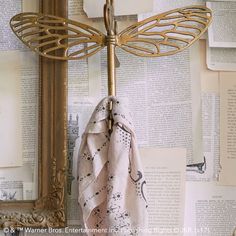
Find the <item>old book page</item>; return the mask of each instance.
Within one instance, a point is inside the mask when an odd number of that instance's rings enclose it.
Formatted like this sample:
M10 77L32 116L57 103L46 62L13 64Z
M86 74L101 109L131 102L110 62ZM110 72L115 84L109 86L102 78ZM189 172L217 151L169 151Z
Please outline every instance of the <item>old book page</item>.
M145 176L147 183L149 223L149 231L150 235L161 236L165 235L176 236L184 235L182 233L184 218L185 183L186 151L185 149L168 149L146 148L144 149L140 149L140 154L143 165Z
M206 46L205 40L200 40L200 67L201 75L200 73L201 81L201 85L202 121L203 130L202 134L203 138L203 151L205 162L200 163L187 169L187 181L214 181L218 180L220 167L220 155L219 151L220 135L220 129L219 125L220 115L219 81L219 73L217 72L208 70L206 64L206 54L205 50Z
M7 168L1 168L0 173L0 200L6 201L9 200L32 200L36 199L37 195L37 191L34 190L37 189L37 183L34 182L33 175L33 170L31 165L29 164L25 164L21 167ZM34 197L36 198L23 198L26 197L32 197L24 195L24 188L23 186L25 182L29 182L33 183L33 186L31 186L31 191L34 191Z
M39 12L39 0L23 0L22 3L22 11L25 12Z
M14 34L9 26L9 22L12 16L16 14L21 12L21 7L22 1L20 0L14 1L16 0L1 0L0 3L1 14L0 21L0 51L14 50L18 50L23 48L22 44L14 35Z
M220 163L222 169L220 173L220 184L227 185L236 185L236 173L235 169L236 163L236 120L235 122L236 114L236 82L235 73L225 72L220 74L220 134L221 132L220 139Z
M0 51L0 69L1 73L0 82L0 134L1 138L0 147L0 167L7 167L20 166L23 164L22 151L22 132L21 121L20 98L20 59L19 55L17 51Z
M215 47L211 47L207 46L207 65L210 70L219 71L236 71L236 48L229 48Z
M225 71L236 71L236 30L235 26L236 24L236 2L232 1L216 2L207 2L207 6L212 9L213 13L213 21L209 28L208 32L209 44L207 47L207 65L210 70Z
M205 5L205 1L203 0L180 0L176 1L170 0L153 0L153 11L148 13L140 14L138 16L139 21L142 20L146 19L148 17L165 12L171 10L178 8L184 7L192 5Z
M208 32L209 42L209 46L212 47L235 48L236 46L236 2L232 2L229 1L225 2L207 2L207 6L213 11L213 21L209 28Z
M127 15L133 15L147 12L151 12L153 9L153 0L115 0L114 3L115 9L115 14L116 16ZM97 1L91 0L85 0L83 1L84 7L83 5L84 10L89 18L99 17L103 17L103 10L104 4L107 2L104 0Z
M80 21L78 22L84 23L93 27L96 28L104 33L106 33L104 22L103 18L88 18L83 8L83 1L77 0L68 0L68 17L73 20ZM128 26L136 22L137 18L135 15L129 15L127 16L120 16L116 17L116 19L118 23L118 32L119 32ZM95 9L98 10L98 8Z
M186 185L185 226L184 230L185 230L184 236L232 236L235 226L236 210L235 212L236 202L236 187L221 186L217 186L214 182L205 183L201 182L187 182Z

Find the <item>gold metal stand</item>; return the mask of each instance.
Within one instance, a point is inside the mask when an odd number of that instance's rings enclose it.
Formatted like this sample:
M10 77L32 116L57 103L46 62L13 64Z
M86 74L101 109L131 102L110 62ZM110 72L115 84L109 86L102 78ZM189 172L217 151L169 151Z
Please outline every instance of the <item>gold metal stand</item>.
M20 40L32 50L45 57L61 60L73 60L86 58L96 53L106 46L107 48L108 89L108 96L116 96L116 80L115 57L115 50L116 46L124 50L137 56L146 57L158 57L172 55L181 51L188 47L201 37L208 27L212 19L212 15L211 10L204 6L193 6L175 9L158 15L153 16L130 26L121 32L117 34L117 24L114 18L114 8L113 0L107 0L104 9L104 21L107 32L107 35L88 25L60 17L35 13L21 13L13 17L10 22L11 27L13 31ZM111 130L112 124L112 103L110 103L109 129Z

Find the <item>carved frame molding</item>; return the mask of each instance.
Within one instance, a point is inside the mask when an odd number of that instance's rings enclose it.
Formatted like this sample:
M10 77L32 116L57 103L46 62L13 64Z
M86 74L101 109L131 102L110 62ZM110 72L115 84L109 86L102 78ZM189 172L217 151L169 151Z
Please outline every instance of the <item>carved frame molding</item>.
M67 63L63 61L57 61L44 58L40 58L40 103L39 126L39 178L38 183L39 189L39 198L35 201L0 202L0 228L11 227L9 228L26 227L36 227L40 228L53 227L64 227L66 224L66 186L67 164L67 143L66 139L67 133ZM40 0L40 11L45 14L49 14L67 17L67 0Z

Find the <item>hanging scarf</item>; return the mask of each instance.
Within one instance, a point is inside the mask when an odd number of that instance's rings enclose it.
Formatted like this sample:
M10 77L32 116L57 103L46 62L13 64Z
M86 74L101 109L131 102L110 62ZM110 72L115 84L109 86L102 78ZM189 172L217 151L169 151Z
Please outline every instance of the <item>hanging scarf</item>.
M122 236L131 235L139 235L144 236L143 230L147 228L147 205L145 193L145 187L146 183L144 178L138 151L134 129L131 119L130 113L127 107L121 100L114 97L109 97L102 100L97 106L83 135L79 153L78 169L79 203L82 209L84 223L87 230L87 234L92 236L97 235L118 235ZM111 136L108 129L109 105L109 100L113 103L112 115L114 121Z

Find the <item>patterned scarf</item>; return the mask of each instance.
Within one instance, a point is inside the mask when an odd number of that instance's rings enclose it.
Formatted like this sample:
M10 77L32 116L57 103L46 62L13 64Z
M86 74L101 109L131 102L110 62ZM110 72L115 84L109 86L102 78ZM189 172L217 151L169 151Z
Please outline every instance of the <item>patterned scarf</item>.
M147 229L147 205L145 193L145 187L146 183L144 178L135 137L133 124L132 123L130 113L127 107L121 100L114 97L107 97L100 102L96 108L88 124L82 139L79 153L78 170L79 204L81 205L85 227L89 236L102 235L118 235L122 236L135 235L145 235L143 230ZM114 121L111 136L108 130L109 104L111 100L113 104L112 115Z

